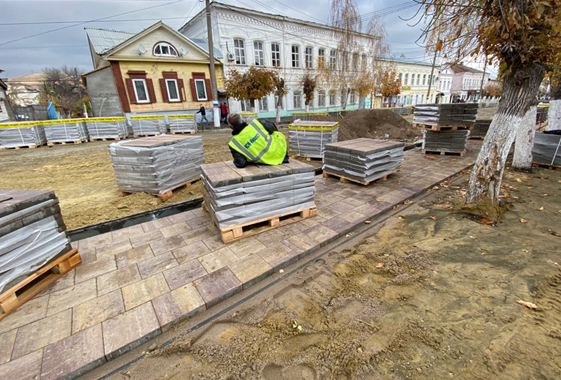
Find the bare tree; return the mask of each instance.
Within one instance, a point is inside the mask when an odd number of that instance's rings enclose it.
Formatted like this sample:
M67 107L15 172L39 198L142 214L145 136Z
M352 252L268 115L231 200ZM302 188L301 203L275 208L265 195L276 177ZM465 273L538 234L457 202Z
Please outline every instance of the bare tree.
M81 82L82 71L75 67L70 67L64 66L60 68L48 68L44 69L45 78L41 95L43 99L52 101L56 108L67 118L82 113L83 97L86 91Z

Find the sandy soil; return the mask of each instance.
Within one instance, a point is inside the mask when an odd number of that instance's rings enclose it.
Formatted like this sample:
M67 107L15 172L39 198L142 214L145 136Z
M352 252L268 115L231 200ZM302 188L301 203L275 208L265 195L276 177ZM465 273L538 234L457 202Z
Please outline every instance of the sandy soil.
M174 332L179 339L165 348L157 348L135 364L110 379L268 379L388 379L561 379L561 271L559 265L561 261L561 205L558 195L561 188L561 171L539 170L531 175L506 172L503 199L513 204L502 220L492 225L478 223L481 217L456 211L455 201L465 192L467 176L441 185L426 198L388 220L379 230L372 230L355 245L330 252L297 274L278 291L258 303L246 305L193 333L184 335L185 328L180 324ZM539 309L533 310L519 304L519 300L535 303Z

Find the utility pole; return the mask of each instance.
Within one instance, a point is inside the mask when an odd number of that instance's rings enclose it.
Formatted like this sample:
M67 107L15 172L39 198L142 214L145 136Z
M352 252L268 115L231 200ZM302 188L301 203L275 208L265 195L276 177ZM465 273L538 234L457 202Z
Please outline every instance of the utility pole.
M486 69L487 63L487 56L485 56L485 63L483 72L483 76L481 82L479 94L479 100L483 99L482 98L482 93L484 82Z
M211 87L213 107L213 121L214 127L220 128L220 115L218 99L217 92L217 86L214 62L214 57L212 29L210 7L210 0L206 0L207 31L208 36L210 67Z
M426 103L429 103L430 97L431 86L432 84L434 71L437 53L437 50L435 49L432 65L431 72L429 80L429 85L426 98Z

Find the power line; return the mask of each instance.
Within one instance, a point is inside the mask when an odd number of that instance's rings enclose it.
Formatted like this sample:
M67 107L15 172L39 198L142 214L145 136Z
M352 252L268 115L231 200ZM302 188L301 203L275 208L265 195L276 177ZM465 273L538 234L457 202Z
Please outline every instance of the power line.
M5 23L0 23L0 26L7 26L28 25L40 25L59 24L63 24L78 23L83 24L88 23L93 21L83 20L76 20L74 21L57 21L35 22L27 22ZM185 17L168 17L166 18L154 18L132 19L126 19L104 20L93 20L99 22L124 22L141 21L164 20L185 19Z

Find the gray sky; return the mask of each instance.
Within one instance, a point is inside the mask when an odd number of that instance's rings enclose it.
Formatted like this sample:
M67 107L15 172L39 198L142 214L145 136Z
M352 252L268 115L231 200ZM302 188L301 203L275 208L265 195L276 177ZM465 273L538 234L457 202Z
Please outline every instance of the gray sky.
M176 29L204 8L205 3L198 0L96 0L56 1L0 0L0 69L4 70L0 77L11 78L21 75L40 72L47 67L75 66L86 71L93 70L84 27L110 29L136 33L160 20ZM414 15L417 9L412 0L356 0L365 25L374 14L380 14L386 28L388 41L395 56L403 54L408 58L430 62L430 58L424 53L424 49L415 43L420 34L420 27L409 27L413 22L404 21L399 18L407 19ZM317 22L327 23L330 5L329 0L300 1L296 0L222 0L221 2L256 10Z

